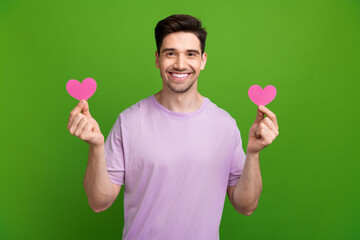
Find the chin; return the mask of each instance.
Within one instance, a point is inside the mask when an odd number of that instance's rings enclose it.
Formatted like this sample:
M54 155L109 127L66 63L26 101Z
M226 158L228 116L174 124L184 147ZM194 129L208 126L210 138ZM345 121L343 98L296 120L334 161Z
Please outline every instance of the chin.
M181 86L180 86L177 84L172 84L172 82L168 83L167 86L172 92L181 93L183 93L189 91L193 86L195 82L196 81L194 81L189 84L181 84Z

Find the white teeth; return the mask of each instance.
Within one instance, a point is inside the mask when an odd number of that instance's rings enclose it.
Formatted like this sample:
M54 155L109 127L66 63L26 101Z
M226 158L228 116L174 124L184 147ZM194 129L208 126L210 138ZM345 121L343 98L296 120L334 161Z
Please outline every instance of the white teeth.
M180 74L170 73L174 76L180 78L184 78L190 74Z

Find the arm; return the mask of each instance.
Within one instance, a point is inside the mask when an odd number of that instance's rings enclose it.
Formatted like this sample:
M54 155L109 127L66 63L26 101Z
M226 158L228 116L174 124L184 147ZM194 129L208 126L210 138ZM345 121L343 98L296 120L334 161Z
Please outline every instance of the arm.
M71 134L76 136L89 144L89 158L83 184L87 195L90 207L96 212L102 211L110 206L116 198L120 190L121 186L112 183L108 175L106 164L104 144L104 137L101 132L98 124L95 119L91 116L88 104L86 100L82 100L78 104L70 113L68 124L68 129Z
M237 183L233 188L232 194L230 188L228 192L230 200L233 206L238 212L248 216L254 212L257 207L258 203L262 190L262 180L260 171L259 160L259 153L255 154L247 154L245 163L244 168L242 174Z
M84 188L86 192L88 198L88 202L91 208L97 213L102 211L108 208L112 204L116 197L113 197L114 193L114 188L109 176L108 176L105 157L104 144L98 145L89 145L89 157L86 171L84 179Z
M278 135L279 131L276 115L264 106L260 105L258 109L257 116L253 125L251 126L249 134L249 140L247 148L247 153L244 167L242 174L235 187L228 187L228 192L231 203L237 211L245 215L251 215L257 207L262 190L262 180L260 171L259 156L259 152L267 146L271 144ZM264 118L264 114L268 115Z

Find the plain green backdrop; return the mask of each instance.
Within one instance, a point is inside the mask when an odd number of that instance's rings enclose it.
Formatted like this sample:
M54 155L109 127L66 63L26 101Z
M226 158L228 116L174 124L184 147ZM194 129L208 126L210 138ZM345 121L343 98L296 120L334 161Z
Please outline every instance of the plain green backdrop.
M277 97L267 107L277 115L280 134L274 142L259 153L263 187L258 207L250 217L235 212L227 196L220 228L220 239L360 239L359 148L359 116L358 107L360 48L360 2L356 0L320 1L313 0L299 1L264 0L244 1L109 1L8 1L0 0L0 98L1 110L0 239L121 239L123 224L123 188L112 206L104 212L95 214L89 206L83 184L88 154L88 144L68 132L67 125L70 112L79 102L67 93L65 86L69 79L82 80L90 76L98 82L97 92L88 100L92 115L98 122L106 138L120 112L163 88L159 70L155 65L155 46L154 29L157 22L172 14L189 14L199 18L208 32L205 50L208 54L208 61L198 80L198 91L232 115L237 121L246 151L249 128L255 119L257 106L248 99L247 91L251 85L274 85L277 89Z

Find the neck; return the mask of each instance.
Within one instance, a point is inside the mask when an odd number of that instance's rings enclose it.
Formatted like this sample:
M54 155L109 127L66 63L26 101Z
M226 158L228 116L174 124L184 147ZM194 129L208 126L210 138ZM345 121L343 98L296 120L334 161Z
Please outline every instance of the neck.
M191 92L181 93L182 94L177 93L164 91L164 88L157 93L156 92L155 97L159 103L168 109L175 112L182 113L189 113L194 112L200 108L204 100L204 97L198 92L197 91L192 93Z

